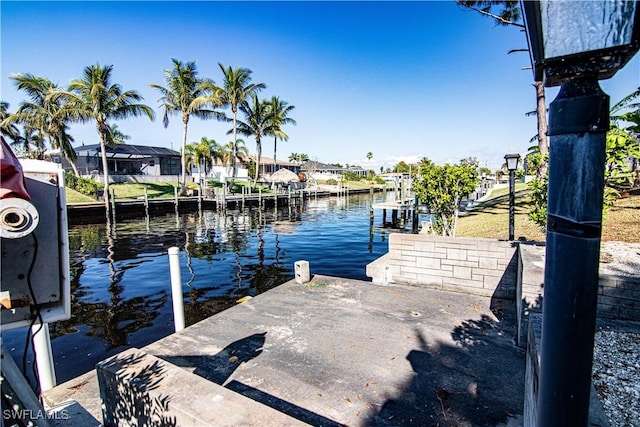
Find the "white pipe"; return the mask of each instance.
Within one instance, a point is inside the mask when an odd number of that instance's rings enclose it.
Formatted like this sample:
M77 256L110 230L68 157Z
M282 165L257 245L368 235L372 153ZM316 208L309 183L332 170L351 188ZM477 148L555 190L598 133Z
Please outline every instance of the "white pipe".
M179 255L179 247L172 247L168 249L171 280L172 297L175 328L176 332L182 331L185 327L182 286L180 266Z
M37 372L41 391L43 392L56 386L56 378L49 331L48 323L41 324L34 324L31 328L31 333L33 338L34 350L36 356Z

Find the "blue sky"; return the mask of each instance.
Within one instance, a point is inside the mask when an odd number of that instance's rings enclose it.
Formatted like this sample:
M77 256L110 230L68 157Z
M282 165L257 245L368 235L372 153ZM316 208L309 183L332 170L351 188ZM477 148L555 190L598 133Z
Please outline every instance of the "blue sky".
M416 161L425 156L439 163L474 156L493 170L499 167L506 152L525 153L536 130L536 118L524 116L536 105L531 70L520 70L529 64L528 53L507 54L508 50L526 47L525 34L514 28L501 27L475 13L461 9L452 1L396 2L87 2L15 2L1 1L1 97L14 110L24 98L8 77L15 73L26 72L46 77L62 86L81 76L84 67L95 63L114 65L113 79L125 89L137 89L158 114L155 123L143 118L117 122L119 129L132 138L129 143L179 148L182 132L180 117L172 116L168 129L163 127L157 92L149 87L150 83L164 84L163 69L171 66L171 58L196 62L200 75L221 83L222 76L217 63L252 69L254 81L268 85L259 96L269 98L275 94L296 107L291 115L299 124L285 128L290 141L278 143L278 159L287 158L291 152L301 152L326 163L357 164L379 170L380 166L389 167L401 160ZM601 85L615 103L640 85L640 61L637 54L624 70ZM189 122L189 143L205 136L223 144L231 140L226 123L193 119ZM71 129L77 145L98 143L94 125L76 125ZM263 140L263 156L273 156L273 140ZM255 140L244 138L251 153L255 151ZM547 102L551 102L558 89L548 89ZM366 159L367 151L374 154L372 161Z

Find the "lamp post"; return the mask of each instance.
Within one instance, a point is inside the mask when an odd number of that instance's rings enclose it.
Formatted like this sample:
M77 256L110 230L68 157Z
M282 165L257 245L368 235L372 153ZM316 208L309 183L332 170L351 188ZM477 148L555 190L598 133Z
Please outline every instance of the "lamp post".
M541 0L523 2L528 39L536 81L544 80L546 86L562 85L559 94L549 107L550 156L549 169L547 230L540 371L537 424L543 426L587 426L596 316L604 175L606 132L609 126L609 97L600 90L598 80L610 78L632 58L640 45L640 8L637 1L611 0L571 1Z
M512 241L514 240L514 226L515 204L515 172L517 168L520 159L520 155L516 153L517 154L508 154L504 157L506 161L507 168L509 172L509 240Z

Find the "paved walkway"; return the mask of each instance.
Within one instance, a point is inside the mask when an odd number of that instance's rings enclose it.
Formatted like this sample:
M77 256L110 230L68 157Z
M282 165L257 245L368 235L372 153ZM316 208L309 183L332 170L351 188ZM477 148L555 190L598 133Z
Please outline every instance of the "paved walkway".
M523 409L525 354L515 346L515 305L492 299L410 286L376 285L366 282L316 275L306 286L289 282L143 348L148 353L302 421L314 425L350 425L486 426L517 425ZM47 392L45 397L51 406L70 398L75 400L97 419L101 419L95 372L91 372ZM264 425L273 425L266 414Z

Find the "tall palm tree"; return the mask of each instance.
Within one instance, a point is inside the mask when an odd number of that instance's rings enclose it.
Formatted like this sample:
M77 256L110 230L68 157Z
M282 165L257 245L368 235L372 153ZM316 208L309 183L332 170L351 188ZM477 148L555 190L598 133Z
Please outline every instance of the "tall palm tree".
M44 152L44 139L48 140L53 149L59 149L61 153L69 162L77 176L80 176L76 166L77 155L72 146L74 139L68 132L68 123L71 119L71 113L69 107L62 99L54 96L61 89L47 78L35 76L27 73L14 75L10 78L15 81L17 89L26 92L30 100L22 102L15 114L9 117L8 121L18 122L37 131L41 142L38 151ZM30 151L26 140L25 148Z
M157 89L162 95L160 99L163 109L163 123L166 129L169 123L169 115L181 114L183 129L181 157L182 166L181 193L185 192L187 166L185 157L186 152L188 123L191 115L202 119L219 118L225 117L222 113L218 112L211 108L222 104L218 97L218 90L211 79L199 78L196 65L193 61L184 63L176 59L172 58L173 69L164 69L166 87L156 84L150 84L151 87Z
M502 26L512 26L524 30L525 26L522 22L522 17L521 2L514 0L455 0L458 5L477 12L496 21L497 25ZM543 160L536 172L537 179L541 179L547 173L548 163L545 158L549 151L549 146L547 133L548 127L546 112L546 97L544 83L541 81L537 81L533 83L536 92L536 111L538 132L534 138L538 144L538 152L542 155ZM508 54L516 52L525 52L530 49L512 49Z
M262 83L251 83L251 78L252 70L240 67L234 69L230 66L226 67L219 62L219 66L224 76L220 96L222 103L230 108L233 116L233 149L237 150L237 113L240 105L244 104L251 95L267 87ZM234 150L232 157L233 165L232 180L230 185L232 186L237 174L237 154Z
M238 120L237 125L237 131L241 134L247 136L254 136L256 143L256 171L254 177L254 185L256 185L259 177L260 169L260 161L262 154L261 137L272 133L271 121L269 115L269 103L265 100L260 101L255 93L251 95L251 103L245 103L240 106L240 111L245 115L245 121Z
M152 109L145 104L139 103L144 99L136 90L123 91L120 85L113 83L111 75L113 69L113 65L103 66L96 64L84 68L82 78L72 80L67 91L61 91L59 96L64 97L71 107L73 116L80 122L86 122L91 121L95 122L100 141L104 184L104 199L107 210L109 209L109 174L106 153L106 146L114 143L113 135L109 127L109 121L141 116L146 116L152 121L156 118Z
M270 135L274 137L274 157L273 168L275 173L276 167L277 140L280 139L284 141L288 141L288 135L282 130L282 126L289 124L297 125L296 121L288 116L288 115L295 107L289 104L285 101L274 95L269 102L269 110L268 114L271 126Z

